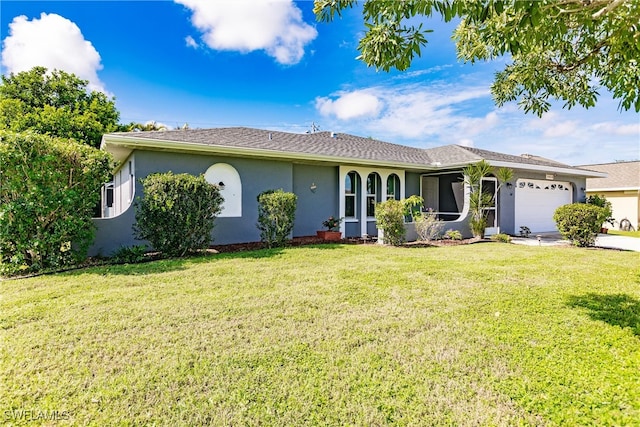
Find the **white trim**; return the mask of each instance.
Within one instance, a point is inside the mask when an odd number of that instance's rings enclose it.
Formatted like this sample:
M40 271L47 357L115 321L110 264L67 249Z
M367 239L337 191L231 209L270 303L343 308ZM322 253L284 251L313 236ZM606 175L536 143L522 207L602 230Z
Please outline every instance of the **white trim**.
M345 222L353 223L360 222L360 236L367 234L367 222L375 221L375 217L370 221L366 214L366 199L367 195L366 180L370 173L376 172L379 176L381 181L385 183L389 175L394 174L398 176L400 183L399 189L400 193L400 198L404 200L405 188L405 170L399 169L377 168L370 166L366 167L351 165L341 165L338 167L339 175L339 187L340 191L339 198L339 217L345 217L345 179L347 174L352 171L357 172L360 177L360 209L358 210L356 205L356 218L345 218L340 227L340 231L344 233L346 232L344 225Z

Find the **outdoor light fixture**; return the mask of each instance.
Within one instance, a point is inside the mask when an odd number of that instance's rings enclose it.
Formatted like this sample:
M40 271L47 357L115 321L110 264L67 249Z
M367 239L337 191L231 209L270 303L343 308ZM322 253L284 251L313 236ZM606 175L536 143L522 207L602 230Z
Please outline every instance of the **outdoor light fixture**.
M220 181L218 184L219 188L222 190L224 190L225 186L224 182Z
M314 183L312 183L310 187L311 192L314 192L314 194L317 188L316 184Z
M510 189L513 187L513 184L509 182L507 182L506 185L507 188Z

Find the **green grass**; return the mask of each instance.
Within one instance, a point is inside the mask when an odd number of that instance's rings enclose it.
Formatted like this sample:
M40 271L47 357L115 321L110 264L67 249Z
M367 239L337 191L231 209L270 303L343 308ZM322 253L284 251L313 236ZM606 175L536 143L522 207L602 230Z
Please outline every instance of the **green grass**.
M486 243L462 246L434 248L396 248L373 245L330 245L229 254L186 260L170 260L137 265L112 266L0 283L0 417L15 424L30 424L19 409L49 414L56 410L66 417L55 425L360 425L638 425L640 418L640 259L637 253L575 248L537 247Z
M632 237L640 238L640 231L625 231L609 229L608 234L625 236Z

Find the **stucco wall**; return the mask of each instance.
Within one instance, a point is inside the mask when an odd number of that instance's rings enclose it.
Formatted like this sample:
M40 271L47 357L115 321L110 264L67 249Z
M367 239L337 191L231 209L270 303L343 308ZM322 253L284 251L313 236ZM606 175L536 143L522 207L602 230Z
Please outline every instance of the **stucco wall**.
M202 174L214 163L228 163L239 172L242 182L242 192L243 214L242 218L218 218L213 233L214 243L220 244L255 241L259 241L259 233L256 226L257 220L257 195L266 189L281 189L292 192L292 164L288 162L190 154L148 151L136 151L135 187L136 198L143 194L141 179L152 173L164 172L185 173L196 175ZM90 255L101 254L108 255L120 247L144 243L132 239L132 226L135 221L135 212L132 206L118 217L93 220L97 227L96 239L90 251Z
M293 191L298 197L295 223L293 232L293 236L308 236L315 235L317 230L326 230L321 223L331 216L338 217L339 210L338 201L338 171L336 167L302 164L293 164ZM311 189L311 185L315 185L315 190Z
M611 202L612 208L612 216L616 221L613 228L618 229L620 220L627 218L637 231L640 223L640 192L636 190L628 190L626 191L588 191L588 195L598 194L604 196L607 200ZM611 228L611 224L606 224L607 227Z

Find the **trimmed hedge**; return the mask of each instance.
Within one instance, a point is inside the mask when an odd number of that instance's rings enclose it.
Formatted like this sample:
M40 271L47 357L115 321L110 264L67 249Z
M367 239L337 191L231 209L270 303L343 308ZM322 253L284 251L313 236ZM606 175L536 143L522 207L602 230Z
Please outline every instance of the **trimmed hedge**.
M591 204L575 203L561 206L556 209L553 218L557 225L559 231L563 237L569 240L575 245L581 247L594 246L595 239L607 214L607 209Z
M283 246L290 236L293 229L297 204L297 197L294 193L285 192L281 189L277 190L268 190L261 193L257 196L258 204L258 222L257 226L260 232L261 241L265 243L269 248Z
M217 186L206 181L203 175L197 177L189 174L175 174L170 172L149 175L141 181L144 189L144 197L136 199L136 224L134 224L134 232L137 239L148 240L155 250L162 252L165 256L183 256L189 252L208 248L212 240L211 233L214 227L214 221L221 210L223 199Z

